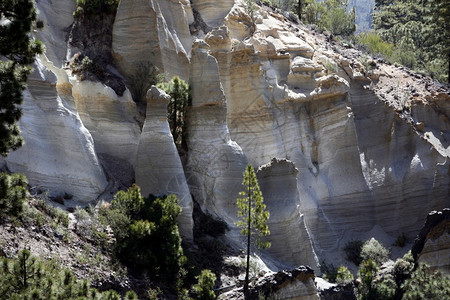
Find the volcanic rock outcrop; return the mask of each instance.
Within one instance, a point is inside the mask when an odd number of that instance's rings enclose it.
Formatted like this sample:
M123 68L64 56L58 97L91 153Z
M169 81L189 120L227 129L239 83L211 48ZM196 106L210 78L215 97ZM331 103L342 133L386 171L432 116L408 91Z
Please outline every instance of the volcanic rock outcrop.
M443 270L448 274L450 274L450 209L447 208L441 211L434 211L429 214L428 215L425 223L417 237L412 248L412 255L417 262L428 264L431 268Z
M149 62L171 76L178 75L187 81L189 70L189 63L188 56L190 52L192 40L189 29L189 23L193 21L192 10L187 0L175 1L157 0L153 1L143 0L126 0L120 1L113 29L113 53L119 68L126 77L132 75L139 64L145 64Z
M34 65L34 72L29 78L27 90L24 95L23 116L19 123L23 136L26 142L24 146L18 150L11 153L6 160L6 166L11 172L25 173L32 186L36 186L43 190L48 190L50 196L72 195L73 199L87 204L97 198L103 191L108 183L95 151L94 141L90 133L84 125L76 109L73 100L61 97L57 92L56 85L56 76L42 64L39 58Z
M135 174L136 184L141 187L141 192L145 197L150 194L157 195L163 195L174 194L178 196L180 206L182 207L182 211L178 219L181 233L184 238L188 240L192 240L193 219L192 218L193 204L181 161L170 130L167 118L167 105L171 97L154 86L147 92L147 111L146 118L139 141L139 145L136 157Z
M74 1L62 0L53 5L47 0L35 3L46 26L37 34L45 43L48 51L38 61L25 95L24 112L20 125L27 144L4 161L9 170L24 172L31 184L48 189L52 195L69 192L77 203L89 203L99 198L111 198L114 190L134 181L142 185L144 193L176 192L184 209L180 221L183 237L192 238L192 197L198 202L201 209L227 222L231 229L228 237L235 242L239 241L235 200L242 187L242 173L249 162L256 168L263 165L259 174L261 187L271 212L270 228L274 247L263 255L274 269L305 263L317 270L317 261L330 260L339 265L343 243L350 237L357 239L374 228L394 238L403 232L410 238L415 237L426 217L425 212L449 207L450 98L448 89L440 88L421 75L375 60L365 67L360 61L362 53L302 25L295 25L265 6L256 11L255 28L240 1L180 0L121 0L112 31L112 56L119 71L108 70L127 84L137 65L151 63L170 76L177 75L190 82L192 102L186 114L187 154L180 159L170 138L162 95L150 94L146 116L137 107L128 89L120 96L106 84L87 80L65 68L76 51L66 44L65 33L72 22L71 11L75 10Z
M208 53L209 47L203 40L196 40L193 45L191 62L190 83L192 99L192 105L188 108L187 117L187 143L188 147L187 178L192 194L201 207L212 214L219 216L232 225L237 216L237 210L235 200L241 188L242 174L247 163L247 159L238 144L231 140L226 121L226 102L219 76L217 60Z

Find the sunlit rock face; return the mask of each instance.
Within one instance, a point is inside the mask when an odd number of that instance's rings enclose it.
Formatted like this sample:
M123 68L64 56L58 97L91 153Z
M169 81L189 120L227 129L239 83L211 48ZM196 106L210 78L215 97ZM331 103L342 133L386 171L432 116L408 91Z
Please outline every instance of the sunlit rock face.
M227 102L227 122L231 136L241 147L249 161L255 166L265 164L273 158L286 158L293 162L299 171L297 178L297 190L301 204L299 211L303 216L316 253L321 259L334 259L338 250L344 246L340 241L349 237L356 239L363 233L379 227L386 234L395 237L404 232L411 238L420 228L420 221L426 216L421 212L448 205L448 159L437 150L430 149L430 144L418 135L413 127L401 119L368 88L369 81L364 81L358 64L352 64L315 44L308 34L300 29L293 30L282 20L264 12L260 12L253 37L246 25L246 15L236 5L225 19L226 27L214 28L204 39L212 44L211 53L218 61L220 76ZM445 133L448 124L442 116L438 121L427 122L431 128L440 128ZM442 147L445 151L445 139L441 139ZM426 116L419 119L426 121ZM425 197L426 201L419 203Z
M209 54L209 45L200 39L194 42L191 58L190 87L191 87L192 103L187 112L187 135L188 155L186 173L189 186L194 199L198 202L203 210L225 221L230 225L231 231L228 235L235 241L239 239L239 233L234 223L237 219L236 199L242 188L242 174L247 164L247 160L240 146L235 142L231 140L226 121L227 110L225 97L219 76L217 60Z
M315 269L318 264L311 242L311 238L305 226L304 217L301 213L301 201L298 193L297 180L298 171L292 162L287 160L283 160L273 159L271 162L258 168L257 172L257 176L267 209L270 213L270 217L267 224L271 233L270 236L271 247L268 251L281 262L289 266L304 264L310 266ZM295 237L291 236L295 231Z
M394 238L403 232L410 238L414 237L429 211L449 206L449 129L450 99L447 92L427 92L432 83L424 83L407 106L400 108L379 93L393 88L397 79L419 85L406 71L394 79L390 74L401 73L397 67L384 65L378 74L370 73L358 60L361 54L354 49L345 49L306 27L288 23L283 16L266 8L257 11L255 32L240 1L178 0L121 0L114 23L111 52L120 74L114 74L128 84L138 64L150 62L170 76L178 75L191 83L192 102L186 117L188 154L180 160L169 135L163 102L148 102L147 114L140 114L128 90L119 96L105 84L81 79L62 66L74 56L66 41L76 1L63 0L59 1L40 0L36 4L45 26L35 34L46 43L47 51L38 63L25 93L24 112L20 125L27 144L5 159L10 170L24 172L33 186L42 186L53 195L67 192L80 202L87 203L99 197L112 198L113 174L121 173L123 188L135 182L143 186L144 193L174 192L180 197L184 212L180 219L181 231L189 238L192 229L190 193L202 209L227 222L231 229L228 237L237 242L239 235L234 223L237 217L235 200L242 189L242 174L248 162L256 169L276 158L278 162L260 172L261 187L272 212L271 228L274 245L265 258L275 268L306 263L317 269L317 261L338 264L343 256L341 250L348 239L359 239L372 232ZM294 167L281 167L283 159L290 161ZM287 208L276 206L282 196ZM294 255L301 240L301 256ZM162 156L161 160L154 159L152 152ZM286 249L279 246L285 239Z
M44 27L37 31L38 38L43 41L46 47L46 55L57 68L61 68L63 65L65 60L68 60L70 53L68 53L67 44L67 30L73 22L73 13L76 8L76 1L68 0L60 0L56 1L48 0L42 0L40 1L36 1L36 7L38 11L38 18L43 21Z
M71 78L72 88L72 95L75 101L77 109L84 124L91 134L94 139L97 153L104 153L122 159L130 164L134 165L137 148L139 142L140 130L139 126L136 121L137 117L136 105L132 99L129 91L126 91L123 96L119 96L110 88L102 83L89 81L88 80L80 81L75 78Z
M361 208L360 216L366 220L366 224L378 224L388 233L397 236L403 232L411 238L415 236L423 222L424 216L417 208L421 207L425 212L438 208L442 205L449 205L448 198L446 202L441 201L448 196L448 159L443 157L415 132L414 128L398 117L393 110L389 109L370 91L364 88L361 83L353 82L351 94L351 100L354 116L363 176L368 188L369 195L365 197L366 205Z
M6 165L12 172L25 173L31 185L49 191L50 196L62 196L66 193L72 195L75 202L82 203L89 203L95 201L99 194L103 192L107 184L106 178L95 151L93 138L82 122L80 117L72 100L67 98L63 98L58 95L56 88L56 76L38 61L34 66L35 71L29 78L27 90L24 94L24 102L22 106L23 115L19 123L26 144L17 151L12 152L6 159Z
M139 141L139 145L136 158L135 173L136 184L141 187L141 191L144 196L151 194L156 195L164 195L173 194L177 195L182 210L179 220L179 225L182 236L187 240L192 240L193 219L192 218L193 204L189 189L187 185L183 167L172 136L167 119L167 105L170 99L168 95L154 86L147 92L147 109L146 118Z
M209 46L203 41L199 40L194 42L191 61L190 81L192 100L192 106L188 108L187 121L187 143L188 147L187 178L191 192L203 209L225 220L231 225L237 217L236 199L241 188L242 177L247 161L239 145L230 139L226 119L226 102L219 76L217 62L215 58L208 53Z
M197 10L201 15L204 21L208 26L213 27L220 26L223 22L224 18L226 17L236 1L234 0L224 0L220 1L210 0L193 0L192 3L193 8Z
M115 60L120 70L127 78L134 73L139 64L151 63L163 72L167 72L169 76L177 75L187 80L189 72L189 62L188 55L191 49L192 39L190 34L188 21L193 19L189 1L159 0L152 1L144 0L127 0L120 1L114 25L112 49Z

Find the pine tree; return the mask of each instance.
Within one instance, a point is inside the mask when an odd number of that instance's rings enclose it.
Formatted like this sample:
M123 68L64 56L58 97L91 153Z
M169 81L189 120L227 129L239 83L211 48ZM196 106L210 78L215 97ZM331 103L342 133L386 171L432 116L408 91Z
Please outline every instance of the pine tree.
M394 44L395 50L391 60L413 69L425 72L440 81L447 81L450 70L450 26L448 21L450 17L450 0L377 0L373 17L373 26L377 34L385 41Z
M186 109L188 105L189 97L189 85L184 81L177 76L174 76L170 82L159 85L165 92L171 96L171 99L168 106L168 119L174 141L177 147L184 146L185 140L185 121Z
M247 248L246 271L244 290L245 297L249 297L249 279L250 257L251 245L252 237L255 237L255 243L258 249L270 248L270 242L262 241L260 237L269 235L270 233L267 223L270 216L263 201L263 197L258 184L255 172L252 166L248 165L243 173L244 177L243 182L244 190L238 194L242 197L237 198L238 216L241 219L235 224L242 229L240 233L247 238Z
M23 99L22 93L25 88L28 75L31 73L32 69L29 65L33 63L36 55L43 52L43 44L39 41L33 40L30 34L33 24L36 19L36 14L33 0L0 0L0 18L1 22L0 29L0 155L7 156L10 150L17 150L23 143L23 139L20 134L17 124L21 116L21 111L20 106Z

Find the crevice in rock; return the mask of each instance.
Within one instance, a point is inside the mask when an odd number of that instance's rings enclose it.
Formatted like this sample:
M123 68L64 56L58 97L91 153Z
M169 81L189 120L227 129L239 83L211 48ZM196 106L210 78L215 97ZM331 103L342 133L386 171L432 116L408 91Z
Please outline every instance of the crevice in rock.
M99 81L113 89L117 95L122 96L126 89L124 79L117 70L112 55L112 33L115 17L115 13L105 13L98 15L90 15L88 18L82 15L76 18L69 29L67 38L68 44L77 50L66 65L74 73L79 75L80 80L84 80Z
M190 0L194 18L194 22L193 23L189 25L189 29L192 36L193 35L199 31L197 30L201 30L206 34L208 33L213 29L205 23L201 15L198 11L198 10L193 7L193 5L192 0Z

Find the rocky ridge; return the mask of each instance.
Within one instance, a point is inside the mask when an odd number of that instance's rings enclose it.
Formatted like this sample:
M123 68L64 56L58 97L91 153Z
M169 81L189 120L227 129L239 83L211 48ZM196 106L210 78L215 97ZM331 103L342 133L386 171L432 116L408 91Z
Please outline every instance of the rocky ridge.
M192 195L204 211L226 221L232 230L226 235L231 243L240 246L238 230L233 226L236 219L235 199L241 187L242 173L248 162L256 167L263 166L259 172L260 184L269 206L273 205L271 231L275 246L262 254L263 260L274 270L306 263L317 271L319 261L332 260L338 263L342 256L340 252L346 241L360 237L374 229L391 241L403 231L409 239L416 235L425 218L424 212L449 206L449 91L416 73L389 65L380 60L366 60L362 53L302 25L296 25L264 6L257 12L256 31L251 35L250 19L239 1L227 1L195 0L148 1L124 0L120 2L112 31L112 56L122 77L127 80L138 63L149 61L171 76L177 75L190 82L192 89L192 105L187 113L188 151L187 161L181 168L167 128L167 121L160 107L148 102L146 117L140 115L128 89L120 96L103 83L84 80L63 67L73 57L73 48L65 42L65 34L72 21L73 1L62 0L53 5L51 0L41 0L36 5L45 24L44 29L36 34L47 45L47 53L38 59L25 96L24 113L20 125L27 144L4 160L3 165L11 171L25 173L31 184L49 190L51 195L71 194L74 198L66 206L92 203L101 198L108 199L121 185L116 182L170 182L165 186L143 184L147 192L162 193L175 192L169 183L175 180L184 211L180 219L183 236L192 237ZM192 27L200 16L206 26ZM152 153L165 154L156 162ZM156 126L160 132L149 130L149 126Z

